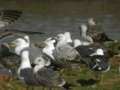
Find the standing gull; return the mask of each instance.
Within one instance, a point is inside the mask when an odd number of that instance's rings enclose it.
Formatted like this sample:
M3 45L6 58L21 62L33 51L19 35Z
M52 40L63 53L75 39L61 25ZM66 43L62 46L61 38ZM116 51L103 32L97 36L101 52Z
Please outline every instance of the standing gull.
M86 33L88 29L87 25L83 24L81 24L80 29L80 40L82 45L89 45L93 43L93 39L88 35L86 34L88 33Z
M91 36L95 42L101 42L110 41L114 41L108 37L104 31L104 28L101 28L103 27L99 25L94 19L95 18L89 18L88 21L88 29L87 34Z

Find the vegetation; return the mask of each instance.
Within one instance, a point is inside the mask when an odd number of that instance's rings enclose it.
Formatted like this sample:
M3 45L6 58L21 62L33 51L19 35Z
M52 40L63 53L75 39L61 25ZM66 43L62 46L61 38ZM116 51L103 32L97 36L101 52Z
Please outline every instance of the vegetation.
M110 71L101 73L91 71L86 67L83 65L77 66L79 67L70 68L66 68L59 71L60 74L64 77L67 82L69 82L71 90L120 90L120 72L118 70L118 66L120 63L120 57L118 56L113 56L110 60L111 64L111 68ZM49 88L40 86L29 86L29 87L26 85L22 83L18 80L17 79L12 77L13 78L9 77L9 78L4 76L0 76L0 90L49 90ZM116 42L113 46L113 44L105 45L110 48L111 48L111 45L114 52L115 54L116 49L114 48L118 47L117 52L119 51L118 44L116 46ZM53 88L53 90L62 90L59 88Z

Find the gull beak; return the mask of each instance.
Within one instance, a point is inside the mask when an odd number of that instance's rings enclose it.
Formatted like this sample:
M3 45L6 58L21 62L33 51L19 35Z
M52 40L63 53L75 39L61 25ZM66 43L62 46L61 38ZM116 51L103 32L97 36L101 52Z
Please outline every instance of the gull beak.
M10 48L15 48L16 46L17 45L13 42L10 43L9 42L7 46Z

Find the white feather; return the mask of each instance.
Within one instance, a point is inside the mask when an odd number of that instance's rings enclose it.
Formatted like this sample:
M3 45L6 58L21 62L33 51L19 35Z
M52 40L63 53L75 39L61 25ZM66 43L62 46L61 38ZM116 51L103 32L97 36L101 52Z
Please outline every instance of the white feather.
M99 55L103 56L104 54L104 53L103 49L100 48L98 49L93 53L89 56Z

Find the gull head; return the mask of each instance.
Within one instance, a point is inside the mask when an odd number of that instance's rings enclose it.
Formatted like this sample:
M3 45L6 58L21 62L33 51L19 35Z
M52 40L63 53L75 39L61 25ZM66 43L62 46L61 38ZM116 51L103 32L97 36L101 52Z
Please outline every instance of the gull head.
M57 40L60 41L64 41L65 43L66 39L66 38L64 34L58 34L57 36Z
M72 40L70 32L65 32L64 35L66 39L67 44L68 43L72 43Z
M89 18L88 20L88 24L91 26L95 26L96 24L96 23L93 18Z
M25 36L22 38L18 38L10 43L9 46L9 47L14 48L15 48L15 53L18 55L20 55L20 52L25 48L29 47L30 45L30 41L29 36L25 35L27 36Z
M57 41L51 37L47 39L43 42L47 45L45 46L54 46L54 43Z

